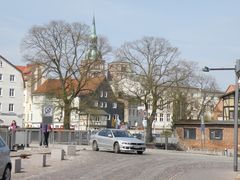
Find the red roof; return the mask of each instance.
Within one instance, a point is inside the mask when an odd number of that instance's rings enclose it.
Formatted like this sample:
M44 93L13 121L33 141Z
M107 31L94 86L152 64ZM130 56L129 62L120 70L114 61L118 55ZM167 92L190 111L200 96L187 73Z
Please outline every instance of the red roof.
M48 79L41 85L40 85L34 93L35 94L50 94L52 93L57 94L61 94L62 84L61 86L61 81L58 79ZM82 82L82 86L80 89L80 95L85 95L95 91L103 81L106 78L103 76L99 77L95 77ZM65 86L68 90L68 92L71 92L71 90L76 89L78 85L78 81L76 80L70 80ZM69 87L66 87L67 86Z
M26 75L31 74L33 65L31 64L27 64L27 66L16 66L17 69L21 71L23 75Z

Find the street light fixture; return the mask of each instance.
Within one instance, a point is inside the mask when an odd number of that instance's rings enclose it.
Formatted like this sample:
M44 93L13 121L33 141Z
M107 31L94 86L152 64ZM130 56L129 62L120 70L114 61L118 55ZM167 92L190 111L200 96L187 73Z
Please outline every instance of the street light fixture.
M239 87L238 82L240 74L240 60L238 60L237 59L235 68L210 68L206 66L202 69L203 72L207 72L217 70L234 70L236 73L235 92L234 109L234 167L234 171L238 171L238 113L239 91Z

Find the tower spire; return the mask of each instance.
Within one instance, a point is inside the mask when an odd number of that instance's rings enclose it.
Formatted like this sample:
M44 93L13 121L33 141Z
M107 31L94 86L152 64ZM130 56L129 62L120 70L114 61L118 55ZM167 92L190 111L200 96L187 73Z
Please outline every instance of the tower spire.
M95 20L95 15L93 15L92 26L92 34L96 35L96 31Z
M98 51L97 46L97 40L98 38L96 32L95 17L95 15L93 15L92 23L92 27L90 37L90 43L86 58L86 59L95 60L100 58L101 59L102 57L100 52Z

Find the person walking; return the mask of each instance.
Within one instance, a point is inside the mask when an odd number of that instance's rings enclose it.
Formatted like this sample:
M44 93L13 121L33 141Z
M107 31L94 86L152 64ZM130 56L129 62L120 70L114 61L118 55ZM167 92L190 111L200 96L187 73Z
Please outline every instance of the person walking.
M41 137L40 146L43 145L45 146L43 147L48 147L48 144L49 134L52 130L51 125L46 123L41 123L40 127L41 133ZM43 136L43 144L42 141L42 134Z

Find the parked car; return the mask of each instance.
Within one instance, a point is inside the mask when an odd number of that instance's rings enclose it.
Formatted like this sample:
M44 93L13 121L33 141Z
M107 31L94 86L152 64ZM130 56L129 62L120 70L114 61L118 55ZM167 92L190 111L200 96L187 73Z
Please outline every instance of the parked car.
M144 141L138 139L132 136L128 131L119 129L103 129L101 130L91 137L90 142L94 151L98 151L100 149L109 150L113 151L112 150L116 153L123 152L137 152L137 154L143 154L146 148Z
M6 143L4 141L0 135L0 178L3 180L10 180L11 178L11 173L12 165L10 159L10 150Z

